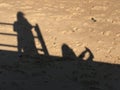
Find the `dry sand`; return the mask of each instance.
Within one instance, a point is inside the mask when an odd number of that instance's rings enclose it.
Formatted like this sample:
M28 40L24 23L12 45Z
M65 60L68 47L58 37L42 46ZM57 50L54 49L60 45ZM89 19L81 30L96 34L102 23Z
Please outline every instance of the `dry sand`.
M66 0L59 1L57 0L43 0L45 1L37 0L32 1L34 0L29 1L29 0L24 1L24 0L19 1L15 1L5 0L7 1L0 0L0 22L2 22L13 23L16 19L16 15L18 11L20 11L24 12L26 16L25 16L32 25L34 25L38 23L41 29L42 34L47 46L48 50L51 55L54 55L61 56L61 47L63 43L65 43L75 51L76 55L78 55L83 51L85 46L91 49L95 57L95 60L102 62L115 63L120 63L120 52L119 54L120 48L120 29L119 31L120 25L120 11L119 7L120 5L120 1L118 0L117 1L111 0L95 0L97 1L91 0L85 0L87 1L79 0L72 1ZM16 37L0 35L0 38L1 44L13 45L17 45L16 42ZM2 33L6 33L13 34L13 27L11 26L0 25L0 32ZM0 47L0 49L7 50L17 51L17 49L13 48L4 47ZM36 44L40 49L40 44L36 39Z
M104 63L103 62L115 64L120 64L120 11L120 0L76 0L72 1L68 0L18 0L0 0L0 22L5 23L14 23L15 20L16 22L16 15L18 11L22 11L29 22L33 25L38 24L41 30L42 34L50 55L57 56L62 56L62 52L61 48L64 43L68 45L73 50L77 57L87 46L90 49L94 55L94 61L100 62ZM10 52L14 51L17 52L17 48L13 47L7 47L11 45L13 46L17 46L17 41L16 36L9 35L12 34L16 34L13 30L13 26L11 25L0 25L0 50L6 50ZM1 53L0 57L2 57L2 61L7 62L3 60L5 60L9 61L10 60L15 58L9 55L12 55L10 54L9 54L5 56ZM41 45L37 38L36 40L35 38L36 48L41 48ZM21 86L22 84L23 86L24 82L19 82ZM33 32L36 37L36 34L34 30L33 28ZM34 84L38 82L33 80ZM108 87L107 89L100 89L102 90L108 90ZM114 89L110 88L109 89L110 90L116 90ZM26 83L30 81L26 81L25 83ZM17 84L13 82L13 84L15 84L16 85ZM4 90L8 90L6 89L1 89ZM22 89L17 89L20 90L24 90ZM98 89L94 89L95 90L100 90ZM43 52L39 52L40 54ZM71 86L70 84L67 86ZM93 90L93 89L89 89L89 90ZM2 34L5 33L7 34ZM14 57L16 58L17 56ZM17 79L17 74L16 77ZM25 78L24 76L23 79ZM118 90L120 89L115 89Z

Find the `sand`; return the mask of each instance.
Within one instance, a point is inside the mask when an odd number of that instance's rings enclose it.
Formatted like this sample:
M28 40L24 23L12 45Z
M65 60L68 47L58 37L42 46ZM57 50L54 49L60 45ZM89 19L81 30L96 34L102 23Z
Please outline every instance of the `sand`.
M96 62L113 64L118 65L120 64L120 10L120 0L76 0L72 1L68 0L22 0L18 1L14 0L0 0L0 23L9 23L13 24L17 19L16 16L17 12L21 11L25 14L25 18L32 24L30 25L34 25L38 24L42 35L46 46L50 56L62 57L62 45L64 44L68 45L75 54L77 58L85 49L85 47L89 48L94 55L94 57L93 61ZM17 34L13 29L13 25L10 25L0 24L0 56L1 62L0 60L1 66L3 63L7 64L12 63L13 67L14 66L12 62L9 61L11 60L15 61L15 64L18 60L17 53ZM42 49L42 46L38 38L35 38L35 44L38 49ZM21 83L19 78L20 87L22 85L27 87L28 88L27 84L23 85L24 82L28 84L29 80L24 80ZM76 84L71 82L68 86L63 86L66 87L71 86L71 84L74 86L79 87L79 85L76 86ZM29 85L32 85L32 81L33 81L35 85L38 81L33 79ZM36 37L37 35L34 28L33 27L32 32ZM7 85L10 87L13 87L8 84L12 82L11 80L4 85ZM25 79L25 77L20 74L22 79ZM39 54L45 54L41 51L39 51ZM45 84L41 87L41 88L45 88ZM20 64L19 68L21 69L22 65ZM28 64L28 69L30 69L30 67L31 63L29 66ZM109 88L109 90L115 90L115 88L111 89ZM9 73L8 71L5 70L5 73ZM6 81L8 78L12 76L7 76ZM42 67L41 71L46 67ZM43 74L42 77L38 77L42 79L44 75ZM10 73L14 74L15 73L10 71ZM31 89L31 90L34 88L34 84ZM49 86L50 84L49 83L48 88L53 86ZM58 71L53 69L54 72ZM101 90L108 90L106 89L105 88ZM66 80L66 82L69 82L69 80ZM59 81L64 82L61 80L57 80ZM69 64L72 68L74 65L72 66ZM58 78L60 77L52 76ZM13 84L15 84L16 85L17 84L13 82ZM26 71L29 73L29 70ZM95 90L100 90L98 89L94 89ZM23 65L23 67L25 66L27 65ZM40 83L42 84L42 80ZM3 88L5 88L3 84ZM23 90L23 88L19 89ZM5 90L7 89L3 89L1 90ZM89 90L93 90L93 89L89 89ZM35 68L36 69L40 67ZM51 69L52 71L52 66ZM74 89L77 90L79 89Z

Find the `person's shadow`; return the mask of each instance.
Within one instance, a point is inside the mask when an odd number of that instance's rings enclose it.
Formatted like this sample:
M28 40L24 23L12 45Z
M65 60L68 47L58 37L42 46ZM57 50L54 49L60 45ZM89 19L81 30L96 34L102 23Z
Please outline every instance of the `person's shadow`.
M38 54L38 52L35 45L34 38L32 31L32 28L35 26L32 26L24 16L24 13L22 12L17 12L17 21L15 21L13 27L14 27L14 31L17 32L17 38L18 52L18 56L21 57L22 57L22 55L32 56L36 54Z
M62 54L63 58L71 60L75 60L77 57L74 52L67 44L63 44L62 47Z

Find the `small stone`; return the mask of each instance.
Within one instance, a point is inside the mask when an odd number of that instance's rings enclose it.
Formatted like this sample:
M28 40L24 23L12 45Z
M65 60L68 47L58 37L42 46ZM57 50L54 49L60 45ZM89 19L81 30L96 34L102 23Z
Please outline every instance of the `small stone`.
M98 21L94 18L92 18L90 19L94 22Z

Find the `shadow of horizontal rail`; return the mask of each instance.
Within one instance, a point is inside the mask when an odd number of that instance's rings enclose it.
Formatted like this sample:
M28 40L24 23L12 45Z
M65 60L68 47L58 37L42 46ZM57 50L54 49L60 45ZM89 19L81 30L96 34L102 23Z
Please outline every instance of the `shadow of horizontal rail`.
M0 45L0 46L4 46L9 47L17 48L17 46L13 45L1 44Z
M11 36L16 36L17 38L17 34L16 34L4 33L0 32L0 35L4 35ZM39 38L36 36L34 36L34 38Z
M5 35L14 36L18 36L15 34L4 33L0 32L0 35Z
M17 48L17 46L15 45L10 45L4 44L0 44L0 46L7 47ZM42 51L42 49L38 48L36 49Z
M8 23L0 22L0 25L6 25L13 26L13 24L12 23Z

